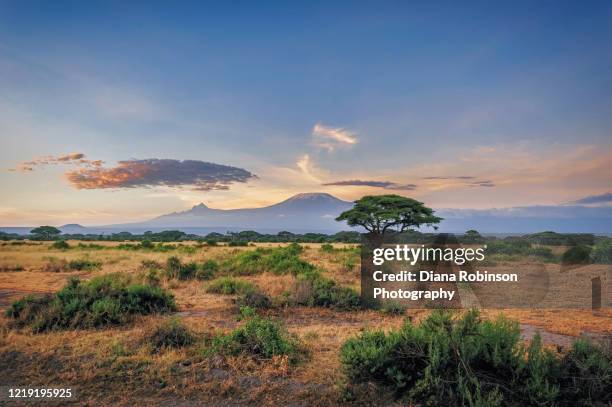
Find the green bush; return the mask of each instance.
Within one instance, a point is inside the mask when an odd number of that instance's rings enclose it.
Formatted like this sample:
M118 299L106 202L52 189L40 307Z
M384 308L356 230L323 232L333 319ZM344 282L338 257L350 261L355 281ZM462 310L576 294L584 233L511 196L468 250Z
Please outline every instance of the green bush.
M323 277L318 271L313 271L306 273L298 274L296 284L293 291L293 300L299 305L330 307L346 310L355 309L360 306L360 296L355 290L337 284L334 280Z
M562 263L571 265L576 264L587 264L590 262L591 248L588 246L574 246L565 251L562 256Z
M143 249L152 249L155 247L153 243L149 240L144 240L140 242L140 248Z
M196 338L194 334L186 327L181 322L179 318L170 318L155 327L146 337L146 342L150 344L155 351L159 351L165 348L179 348L191 345L195 342Z
M264 254L269 253L266 250L260 248L253 250L242 251L231 258L223 262L222 269L227 272L234 275L247 275L258 274L264 271L264 266L263 262Z
M553 262L559 260L550 249L546 247L533 247L529 241L516 239L511 240L497 240L488 242L486 251L488 255L494 255L494 259L498 259L512 261L518 256L524 257L529 256L535 257L546 262Z
M342 347L340 356L343 369L351 383L373 382L392 389L396 395L424 405L483 406L514 405L589 405L610 403L610 355L606 355L597 347L576 342L570 352L563 358L543 348L538 334L527 348L521 342L519 324L500 317L494 321L481 321L476 311L467 312L460 318L453 318L450 312L436 311L417 327L408 321L399 329L386 334L382 331L367 331L345 342Z
M174 256L170 256L166 261L165 269L167 277L170 278L178 278L182 264L181 260L178 257Z
M167 259L165 267L166 276L171 279L174 278L184 280L194 278L197 270L197 265L194 263L189 263L185 264L181 262L180 258L176 256L172 256Z
M334 248L332 244L326 243L322 245L321 244L320 251L321 251L325 253L332 253L334 250Z
M91 260L87 258L81 258L79 259L75 259L68 262L68 268L72 270L82 271L87 269L87 271L92 270L99 269L103 264L99 261L95 260Z
M593 263L608 264L612 264L612 239L606 238L596 243L591 252L591 259Z
M207 293L212 293L228 295L240 294L244 294L256 290L253 284L247 281L236 279L232 277L221 277L211 282L207 289Z
M70 249L70 245L64 240L57 240L50 246L54 249L65 250Z
M208 280L212 279L219 269L219 265L216 261L212 260L208 260L202 264L198 266L198 270L196 272L195 277L200 280Z
M547 262L553 262L558 260L557 258L550 248L542 247L536 247L531 249L529 254L533 256L543 260Z
M612 364L609 349L607 353L601 348L585 340L577 340L573 345L572 349L564 356L561 363L562 367L560 386L561 393L559 398L568 402L575 401L575 405L593 405L592 402L600 402L603 406L606 402L610 403L612 384Z
M218 241L214 239L207 239L206 242L207 245L210 246L218 246Z
M487 254L494 254L517 255L524 255L531 249L531 245L528 241L520 240L508 240L510 241L502 240L492 241L487 244Z
M258 274L267 271L277 274L291 274L296 275L305 272L313 271L315 267L307 262L300 259L299 256L303 248L297 244L294 243L286 247L281 247L270 249L258 248L254 250L242 251L232 258L225 261L222 266L223 270L234 275L247 275Z
M230 241L228 244L229 247L244 247L248 246L248 243L250 242L246 241L234 240L235 241Z
M196 277L198 269L199 269L198 265L194 262L192 262L188 263L182 264L178 271L178 276L177 276L179 280L186 280L193 279Z
M387 301L383 303L381 308L381 312L392 315L402 315L406 312L406 307L400 303L396 301Z
M26 297L13 303L6 313L7 317L11 318L16 326L31 326L34 332L41 332L58 329L79 328L89 328L126 323L135 315L144 315L168 312L176 309L173 296L160 288L147 285L132 284L127 277L119 274L109 274L83 282L77 278L71 279L65 287L54 295L37 298L33 297Z
M81 242L79 242L77 246L78 249L83 250L102 250L106 248L105 246L93 243L84 244Z
M265 269L279 275L286 274L291 274L296 275L314 271L315 267L309 263L300 259L299 256L303 249L300 245L293 243L291 245L274 249L267 255L263 257L263 262Z
M247 318L244 325L225 335L219 335L214 338L210 347L207 352L209 354L221 354L230 355L247 354L266 359L270 359L274 356L284 355L288 356L290 361L294 363L298 361L301 352L298 340L287 332L285 328L280 322L254 315Z

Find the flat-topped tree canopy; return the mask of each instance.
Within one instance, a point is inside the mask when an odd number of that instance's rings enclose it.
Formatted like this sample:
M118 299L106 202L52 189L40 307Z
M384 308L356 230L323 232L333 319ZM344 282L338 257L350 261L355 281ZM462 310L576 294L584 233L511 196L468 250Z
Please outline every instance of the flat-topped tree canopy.
M387 195L365 196L356 201L353 208L340 214L335 221L346 221L349 226L361 226L371 233L382 234L391 230L402 232L425 225L432 226L440 222L442 218L435 216L433 209L426 207L423 203L413 199L393 194Z

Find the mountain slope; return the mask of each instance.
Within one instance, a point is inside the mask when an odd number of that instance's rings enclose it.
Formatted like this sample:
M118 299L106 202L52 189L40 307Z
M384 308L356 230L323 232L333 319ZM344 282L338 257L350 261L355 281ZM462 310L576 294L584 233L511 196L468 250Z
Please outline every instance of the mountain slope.
M120 225L112 225L112 227L149 228L226 228L230 230L241 230L278 231L283 230L304 232L305 231L338 231L348 228L345 224L334 220L340 213L352 207L352 203L338 199L329 194L323 193L305 193L296 195L284 201L267 207L225 210L210 208L202 203L197 205L186 211L167 214L145 222Z

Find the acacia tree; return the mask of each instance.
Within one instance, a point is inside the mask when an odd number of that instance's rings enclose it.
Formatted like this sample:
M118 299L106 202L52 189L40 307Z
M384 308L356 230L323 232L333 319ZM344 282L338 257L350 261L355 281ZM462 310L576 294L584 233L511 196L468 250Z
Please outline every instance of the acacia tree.
M42 239L47 240L51 240L58 235L62 233L61 232L58 228L51 226L40 226L36 228L31 230L30 233Z
M356 201L353 208L340 214L335 221L346 221L349 226L360 226L374 234L381 235L388 231L395 230L393 231L402 232L424 225L432 226L440 222L442 218L435 216L434 211L430 208L426 207L423 203L410 198L392 194L393 195L365 196Z

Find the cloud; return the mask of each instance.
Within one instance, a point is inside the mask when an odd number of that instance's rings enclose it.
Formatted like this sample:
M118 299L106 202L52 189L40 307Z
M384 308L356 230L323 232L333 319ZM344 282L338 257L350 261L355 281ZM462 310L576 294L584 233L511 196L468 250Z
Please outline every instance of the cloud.
M153 187L157 186L178 187L187 186L199 191L222 190L227 190L232 183L246 183L257 176L248 171L240 168L195 160L153 159L119 161L116 167L108 168L101 167L93 168L83 168L71 170L66 173L67 180L77 189L96 189L119 188Z
M35 167L62 164L68 164L81 165L91 167L99 167L103 164L103 160L90 160L86 158L85 154L81 153L69 153L64 155L54 156L50 155L38 157L33 160L20 163L14 168L8 170L11 171L16 171L25 172L34 171Z
M471 176L430 176L426 177L422 177L421 179L428 180L465 180L474 179L477 177Z
M421 177L422 180L431 181L449 181L449 183L438 183L438 185L445 184L451 186L461 185L465 185L469 187L495 187L495 183L490 180L477 180L477 177L473 176L428 176L426 177Z
M399 184L394 182L386 181L380 181L358 180L343 180L345 181L340 181L325 183L321 185L328 186L364 186L387 189L390 190L412 190L416 189L417 185L413 184Z
M329 152L334 151L337 147L348 146L356 144L358 141L354 133L344 128L336 128L324 126L320 123L316 123L312 130L315 145L321 148L327 149Z
M297 159L296 165L301 172L308 178L318 183L320 180L318 176L315 174L319 172L314 163L308 154L306 154Z
M571 202L574 204L584 205L599 204L605 204L612 203L612 193L608 192L603 194L598 195L588 196L578 200Z
M495 187L495 185L492 181L488 180L483 180L485 181L478 181L470 182L468 185L471 187Z

